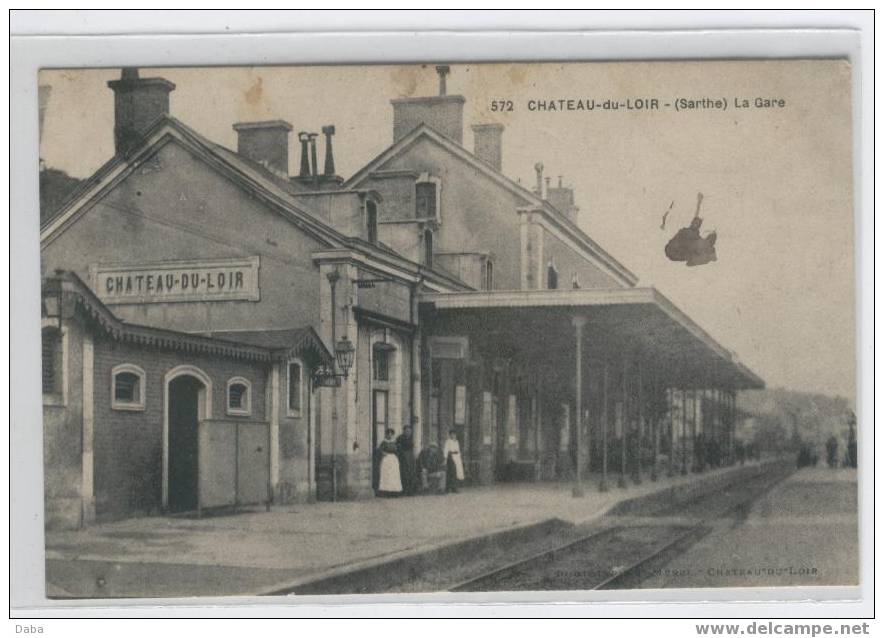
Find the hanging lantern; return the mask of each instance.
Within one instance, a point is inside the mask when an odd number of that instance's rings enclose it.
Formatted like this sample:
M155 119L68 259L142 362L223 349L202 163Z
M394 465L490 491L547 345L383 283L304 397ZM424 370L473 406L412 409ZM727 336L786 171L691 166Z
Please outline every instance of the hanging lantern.
M345 334L335 345L335 357L339 367L345 377L348 375L349 371L353 364L355 353L355 347Z

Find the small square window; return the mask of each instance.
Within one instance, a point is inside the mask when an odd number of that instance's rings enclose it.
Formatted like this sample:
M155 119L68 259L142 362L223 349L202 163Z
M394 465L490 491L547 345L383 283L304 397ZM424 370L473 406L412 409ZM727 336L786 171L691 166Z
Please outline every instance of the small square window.
M235 378L228 381L227 394L227 410L228 414L239 415L247 415L251 413L250 397L251 391L250 383L246 379L240 378Z
M119 410L145 410L144 371L140 368L130 364L123 364L114 368L112 372L112 408Z
M131 403L139 401L140 379L135 373L123 372L116 375L115 390L114 397L116 401L129 402Z

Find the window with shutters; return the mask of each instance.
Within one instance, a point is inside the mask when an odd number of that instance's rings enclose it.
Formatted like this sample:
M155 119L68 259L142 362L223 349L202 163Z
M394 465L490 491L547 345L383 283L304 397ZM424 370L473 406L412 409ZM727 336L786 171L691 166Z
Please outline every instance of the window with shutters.
M303 370L301 362L297 361L289 361L287 368L287 386L288 390L287 395L287 412L288 416L300 416L303 396Z
M57 398L61 396L63 392L64 371L63 352L63 337L61 331L57 328L45 328L42 332L42 395L49 395Z
M366 215L367 237L368 241L373 244L376 244L378 240L378 221L377 206L375 202L369 201L366 204Z
M434 239L432 229L425 229L423 234L424 254L423 263L428 267L433 267L433 251L434 249L433 245Z

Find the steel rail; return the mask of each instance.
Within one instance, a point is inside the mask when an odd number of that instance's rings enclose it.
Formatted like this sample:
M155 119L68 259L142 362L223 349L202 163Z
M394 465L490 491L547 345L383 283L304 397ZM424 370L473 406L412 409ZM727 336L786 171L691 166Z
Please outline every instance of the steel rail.
M550 560L553 556L598 539L603 536L625 531L655 527L673 529L682 529L685 525L661 525L655 526L651 524L631 525L616 524L598 529L587 535L550 549L535 553L530 556L491 570L447 588L450 592L469 591L484 591L472 587L479 582L497 580L510 574L515 575L536 563ZM643 565L659 557L693 535L709 529L711 520L724 517L767 492L786 477L784 475L776 477L760 491L750 490L748 494L718 513L701 518L682 533L634 561L623 569L586 589L591 590L603 589L632 575ZM713 495L704 494L684 504L686 508ZM758 475L753 479L770 478L769 475ZM731 486L729 485L712 494L716 494Z

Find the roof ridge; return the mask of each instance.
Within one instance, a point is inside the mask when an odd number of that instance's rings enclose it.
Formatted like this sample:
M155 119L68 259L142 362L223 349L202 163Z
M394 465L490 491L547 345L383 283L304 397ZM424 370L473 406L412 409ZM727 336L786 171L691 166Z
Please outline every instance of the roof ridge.
M635 283L639 280L635 274L594 240L578 225L547 201L501 172L494 169L461 144L441 133L423 121L407 134L387 147L344 182L343 187L352 188L366 178L370 173L370 167L381 163L386 156L393 154L411 144L424 133L438 137L435 141L441 144L455 155L460 155L467 158L487 175L498 181L504 182L507 187L521 195L532 204L550 213L557 222L586 242L591 250L607 265L615 270L619 270L624 278Z

